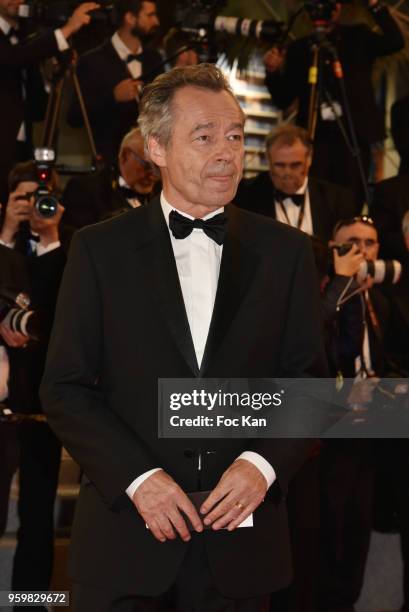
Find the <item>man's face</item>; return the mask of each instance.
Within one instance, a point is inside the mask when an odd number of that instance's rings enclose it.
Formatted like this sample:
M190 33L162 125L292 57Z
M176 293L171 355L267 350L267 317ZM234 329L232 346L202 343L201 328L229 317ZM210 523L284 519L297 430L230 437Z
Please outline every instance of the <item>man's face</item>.
M19 7L22 5L24 0L0 0L0 15L7 20L11 19L14 21L18 16Z
M294 194L302 187L311 165L311 154L305 145L298 139L294 144L288 146L278 142L271 146L268 153L268 158L271 178L274 185L277 189L289 194Z
M191 86L186 86L176 92L173 101L173 117L171 142L166 146L162 145L154 138L149 139L149 151L152 159L161 169L165 195L171 204L196 217L204 215L231 202L235 194L242 175L244 152L244 116L236 100L226 91L216 92Z
M158 179L158 175L156 174L154 169L147 159L145 153L142 139L132 142L122 150L120 157L119 164L121 175L129 186L139 193L145 195L151 193L155 183Z
M365 260L370 261L377 259L379 248L377 229L372 225L358 221L352 225L341 227L336 233L334 239L336 243L349 243L356 244L361 252L364 256Z
M138 38L145 42L153 38L160 25L155 2L143 2L141 9L137 15L132 15L132 34Z

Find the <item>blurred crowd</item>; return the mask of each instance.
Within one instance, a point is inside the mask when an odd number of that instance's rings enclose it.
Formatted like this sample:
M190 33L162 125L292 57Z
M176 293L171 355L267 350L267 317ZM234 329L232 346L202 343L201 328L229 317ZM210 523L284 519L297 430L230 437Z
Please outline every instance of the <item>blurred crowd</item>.
M137 123L139 98L145 84L172 67L199 63L199 52L186 33L173 28L158 44L159 18L155 2L143 0L118 0L116 29L101 45L78 56L71 51L71 37L88 25L99 3L89 2L79 5L63 26L32 35L19 17L20 0L0 0L0 129L2 136L0 157L0 536L5 532L10 485L15 472L19 471L19 528L10 589L19 590L48 590L53 566L53 521L62 447L44 419L38 394L58 291L72 234L82 228L148 204L161 190L159 173L147 156ZM265 83L274 105L284 111L296 104L295 122L282 122L264 141L269 170L240 182L234 204L256 214L266 215L308 234L313 244L322 296L322 319L331 374L340 386L346 378L357 380L348 403L355 410L375 391L380 378L407 378L409 370L409 97L397 101L392 108L392 135L401 160L399 175L376 184L367 199L372 150L385 140L385 118L371 80L375 59L401 51L405 42L387 6L376 0L370 0L367 7L376 28L362 24L342 25L339 21L341 6L333 2L330 19L321 26L318 91L312 114L308 76L317 38L308 35L285 46L274 46L264 55ZM402 612L409 610L409 492L399 470L409 456L407 440L350 440L318 441L315 451L291 484L288 497L295 580L287 590L271 595L271 611L314 612L353 612L362 588L372 528L400 532L404 568ZM79 129L88 120L98 156L95 172L72 176L64 186L45 154L34 159L33 123L45 119L48 86L42 64L49 58L75 63L83 100L73 93L67 112L68 124ZM343 88L334 70L334 56L340 59L345 75ZM349 117L355 130L351 139Z

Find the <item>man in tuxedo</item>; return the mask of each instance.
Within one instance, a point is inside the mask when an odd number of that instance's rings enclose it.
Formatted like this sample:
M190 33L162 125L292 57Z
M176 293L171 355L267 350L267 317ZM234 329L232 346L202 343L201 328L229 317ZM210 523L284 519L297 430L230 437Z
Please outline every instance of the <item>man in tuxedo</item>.
M403 174L384 180L375 185L373 200L370 211L378 229L380 240L380 251L381 257L388 259L396 259L400 261L405 265L408 261L408 252L406 246L404 235L402 233L402 224L404 216L409 209L409 174Z
M391 108L391 133L397 151L398 151L400 158L399 175L406 175L409 171L409 124L408 120L409 104L409 96L407 95L394 102Z
M112 169L104 169L88 176L82 177L73 177L68 183L64 191L63 198L65 210L63 220L70 227L79 228L89 225L146 204L150 201L154 189L159 180L159 176L155 167L148 159L145 151L143 138L138 127L134 128L124 138L121 144L118 159L118 170Z
M35 312L40 322L36 339L29 337L28 313L21 327L21 331L15 331L6 317L0 324L0 335L6 348L9 365L6 404L13 412L28 414L41 414L42 410L38 392L45 362L47 346L52 324L58 289L66 259L66 255L62 245L60 222L63 210L61 205L56 215L48 219L42 218L34 208L34 193L39 186L34 162L25 162L14 167L10 175L10 195L0 233L0 286L11 288L16 294L24 291L30 298L30 310ZM53 566L54 546L54 502L57 488L61 450L60 442L46 423L28 420L18 425L17 434L19 455L18 464L12 467L19 467L19 494L18 509L19 525L16 550L13 562L11 589L16 590L47 590L50 585ZM1 505L7 507L7 492L5 488ZM10 475L7 464L0 467ZM53 189L57 187L55 174L53 176ZM0 375L6 364L2 362L0 366Z
M256 178L241 181L234 202L241 208L267 216L297 228L326 242L331 238L334 225L339 219L353 216L359 207L353 193L339 186L309 176L313 152L312 144L305 129L291 124L284 124L272 131L266 139L266 151L270 170L260 173Z
M98 7L96 3L90 2L80 5L62 28L29 38L25 38L23 25L18 16L18 10L24 0L0 0L0 63L1 77L0 100L0 129L2 136L2 146L0 152L0 202L6 204L8 195L7 176L13 165L18 161L23 161L32 158L32 145L31 130L32 122L42 120L45 113L47 97L38 65L42 60L69 49L68 38L91 20L88 12Z
M86 108L88 112L97 150L107 165L114 163L118 154L119 145L123 137L136 123L138 112L138 100L143 84L150 81L162 71L162 58L158 51L149 47L159 26L159 22L155 2L143 0L119 0L117 10L118 28L111 38L99 47L83 55L78 62L77 72ZM74 97L68 113L68 121L74 127L82 126L82 117L78 99Z
M368 7L372 18L380 31L376 32L365 24L344 25L339 23L341 4L335 2L331 18L326 24L326 40L337 50L343 69L348 102L362 157L365 179L368 179L371 145L383 141L385 137L384 118L376 103L372 79L372 71L375 60L379 57L392 54L403 48L404 40L399 28L386 5L377 0L368 0ZM363 189L357 163L337 124L337 114L346 131L350 135L339 82L334 73L334 62L330 47L324 44L323 51L322 72L320 76L323 93L318 110L317 127L314 139L314 156L311 174L351 189L362 197ZM314 34L293 41L285 51L275 47L265 55L266 85L275 104L282 109L289 107L293 102L298 101L297 124L308 128L310 88L308 75L312 60L312 49L318 37ZM328 97L333 101L333 108L329 105Z
M160 169L163 185L161 197L120 217L76 233L61 289L42 393L50 424L87 475L82 484L72 536L71 573L74 580L73 605L75 612L145 610L167 610L169 603L181 611L258 611L267 593L284 587L292 580L284 499L289 482L311 447L310 440L158 438L157 401L158 378L226 378L325 375L317 286L309 240L303 233L230 206L241 176L244 156L244 115L220 70L212 64L172 69L144 89L139 121L150 158ZM207 497L197 511L187 494L198 490L198 480ZM238 527L253 512L253 527ZM194 527L190 535L185 520Z

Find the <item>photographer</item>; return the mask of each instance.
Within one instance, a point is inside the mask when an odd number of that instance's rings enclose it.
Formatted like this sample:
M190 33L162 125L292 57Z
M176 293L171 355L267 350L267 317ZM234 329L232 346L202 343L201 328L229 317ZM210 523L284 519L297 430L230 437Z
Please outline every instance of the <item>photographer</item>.
M156 75L163 71L162 58L157 50L149 47L159 27L159 21L155 2L143 0L119 0L117 8L118 29L109 40L99 47L83 55L78 62L78 76L95 141L97 151L108 165L115 163L120 143L125 134L136 125L138 114L138 104L139 94L144 83L153 80ZM78 100L74 97L68 113L68 123L74 127L82 126L82 115Z
M384 118L376 103L372 80L372 68L377 57L392 54L403 48L404 41L398 26L390 14L388 8L376 0L369 0L368 8L381 33L375 32L364 24L344 25L339 24L341 4L327 0L328 7L333 7L331 18L326 27L326 40L337 50L344 72L346 92L367 178L369 169L371 145L385 139ZM312 46L315 41L314 36L308 36L292 42L286 51L274 48L265 55L266 84L275 105L284 110L294 101L298 101L297 124L307 127L308 119L310 91L308 74L312 60ZM335 114L324 96L318 109L318 117L315 138L315 152L311 173L316 176L352 189L358 194L362 194L362 188L356 160L347 146L337 123ZM339 82L333 74L333 59L331 53L324 49L326 56L322 62L320 78L334 103L335 109L342 122L346 127L345 115Z
M32 122L43 120L47 100L47 96L38 64L43 60L63 52L69 49L68 39L90 21L89 12L100 6L93 2L86 2L78 7L64 26L54 31L50 30L33 37L26 36L24 25L19 19L19 7L23 4L23 0L0 0L0 77L1 81L0 98L0 131L2 135L2 146L0 150L0 202L5 202L7 198L7 176L12 166L18 161L23 161L32 158L32 143L31 132Z
M42 409L38 395L38 389L42 375L50 330L52 323L56 298L66 256L61 244L60 220L64 209L59 205L55 215L46 219L41 216L35 204L37 190L39 186L38 173L35 162L27 162L15 166L10 175L10 195L0 233L0 287L12 287L16 292L23 292L30 296L30 310L41 314L42 325L36 340L10 328L5 317L0 327L0 333L7 351L9 364L8 393L5 403L14 412L29 414L41 413ZM14 559L11 589L16 590L48 590L53 564L53 511L59 471L61 446L45 422L25 420L18 426L19 455L19 494L18 511L20 523L17 538L17 547ZM53 171L48 189L54 193L58 191L58 176Z
M374 446L371 440L357 438L326 441L321 452L321 533L322 555L320 587L320 609L330 612L341 610L352 612L361 593L373 519L373 509L375 466ZM359 287L360 293L342 306L338 314L338 329L331 339L331 345L337 345L337 358L333 363L333 370L340 380L357 377L362 384L353 385L348 401L351 405L360 403L362 394L369 394L380 377L393 375L387 349L387 343L391 322L391 303L376 285L381 279L366 274L365 267L374 262L378 256L379 246L377 229L369 217L361 216L338 222L334 230L333 244L341 246L352 245L349 255L340 256L334 251L335 270L340 271L339 264L343 258L348 264L341 273L355 278L352 284L336 298L336 305L341 306L342 299ZM354 308L355 297L359 297L358 309Z

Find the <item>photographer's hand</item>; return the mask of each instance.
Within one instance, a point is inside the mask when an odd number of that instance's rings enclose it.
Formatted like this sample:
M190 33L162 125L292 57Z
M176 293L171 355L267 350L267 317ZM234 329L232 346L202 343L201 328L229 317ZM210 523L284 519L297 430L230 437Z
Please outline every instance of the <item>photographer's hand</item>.
M282 50L276 47L272 47L263 57L263 61L267 72L272 73L276 72L281 69L284 64L285 58L285 51Z
M20 222L29 220L33 207L34 202L33 198L28 199L23 197L26 195L24 191L18 190L11 193L7 204L3 226L0 235L0 240L6 243L13 243L15 235L19 228Z
M333 252L334 258L334 268L336 274L350 277L355 275L358 271L361 264L364 260L364 256L359 250L358 246L355 244L353 244L351 249L343 255L339 255L338 251L335 248Z
M3 323L0 323L0 335L8 346L13 348L17 348L24 347L28 343L30 339L28 336L24 335L19 332L15 332L13 331Z
M65 39L67 39L79 30L85 25L89 25L91 18L89 12L97 9L101 6L94 2L85 2L76 8L67 22L61 29L62 34L64 35Z
M35 208L32 209L29 221L31 230L38 235L40 239L39 244L44 247L46 247L52 243L59 241L59 224L65 208L59 203L57 212L54 216L47 218L42 217Z
M138 97L141 87L141 81L136 80L129 78L119 82L113 89L113 96L117 102L128 102L134 100Z

